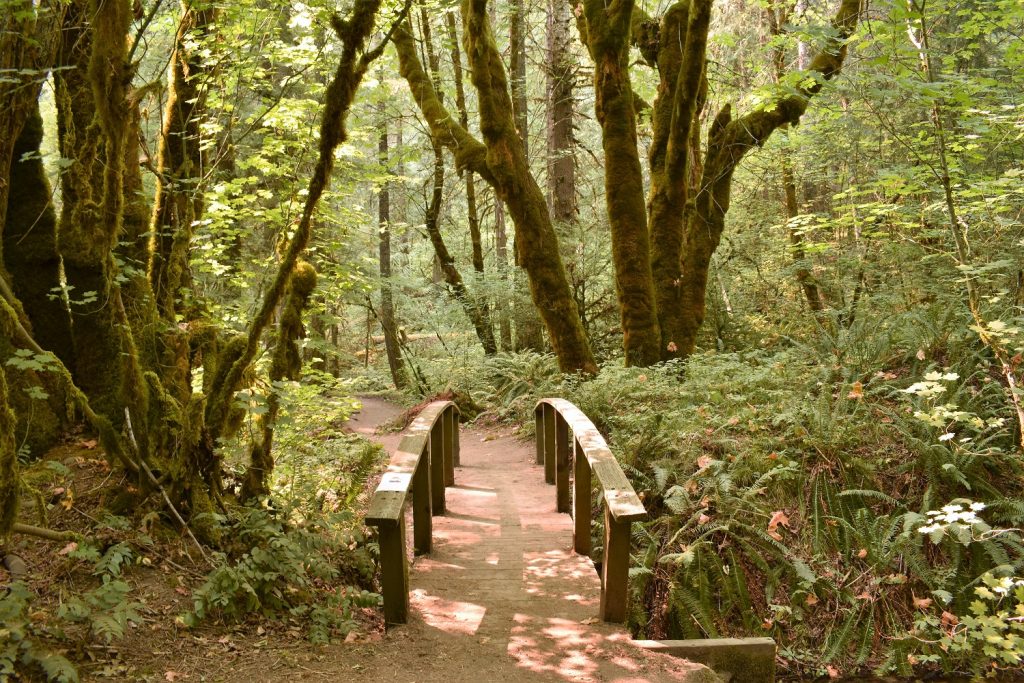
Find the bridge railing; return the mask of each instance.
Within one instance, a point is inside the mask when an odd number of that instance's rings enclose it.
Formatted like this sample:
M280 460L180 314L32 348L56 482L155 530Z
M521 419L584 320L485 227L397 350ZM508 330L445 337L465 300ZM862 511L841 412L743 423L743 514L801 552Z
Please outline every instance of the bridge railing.
M559 512L571 513L574 521L573 543L576 553L589 554L591 547L592 481L595 477L603 495L605 538L601 578L601 597L600 616L606 622L623 622L626 618L631 530L631 522L646 519L646 511L603 437L585 414L569 401L556 398L540 400L535 408L537 464L544 464L546 483L556 484L556 505ZM572 486L570 490L570 469Z
M365 517L366 524L377 527L380 553L381 581L386 624L402 624L407 622L409 610L409 566L406 548L406 502L412 493L413 549L416 554L430 553L432 545L432 516L445 512L445 487L454 485L454 469L459 463L459 410L451 401L434 401L424 408L406 430L374 494Z

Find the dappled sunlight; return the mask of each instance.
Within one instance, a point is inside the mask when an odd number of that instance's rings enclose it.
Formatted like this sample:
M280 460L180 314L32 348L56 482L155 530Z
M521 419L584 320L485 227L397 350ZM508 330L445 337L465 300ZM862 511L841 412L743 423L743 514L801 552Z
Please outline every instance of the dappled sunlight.
M472 603L448 600L435 595L431 595L422 590L413 590L410 594L410 603L419 613L427 625L450 634L463 635L474 635L478 630L486 612L486 608Z

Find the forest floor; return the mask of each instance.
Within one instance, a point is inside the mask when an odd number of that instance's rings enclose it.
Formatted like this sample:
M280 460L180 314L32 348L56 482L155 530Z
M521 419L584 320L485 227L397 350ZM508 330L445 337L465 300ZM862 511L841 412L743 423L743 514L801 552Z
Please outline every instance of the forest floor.
M553 681L716 681L701 665L645 651L633 645L626 630L597 620L600 583L590 559L572 554L570 519L554 512L554 489L543 484L543 469L533 464L533 449L504 428L462 428L462 465L456 472L456 486L448 488L448 513L434 521L434 549L430 556L417 558L411 571L412 615L409 625L385 630L378 610L362 610L357 628L342 642L321 646L309 643L299 620L249 618L238 624L185 628L175 619L189 608L192 591L202 583L205 572L192 559L196 549L180 541L146 549L150 562L125 574L134 599L142 604L143 623L130 628L125 638L109 646L89 645L66 655L78 664L83 680L182 681L278 681L331 679L386 682ZM75 499L62 490L61 528L89 527L91 510L101 509L114 481L93 439L84 436L49 455L74 472ZM28 583L49 607L61 601L65 591L91 576L72 576L64 547L27 539L12 549L29 564ZM366 397L362 409L345 426L393 450L401 436L398 432L377 433L380 425L399 425L404 409L380 398Z

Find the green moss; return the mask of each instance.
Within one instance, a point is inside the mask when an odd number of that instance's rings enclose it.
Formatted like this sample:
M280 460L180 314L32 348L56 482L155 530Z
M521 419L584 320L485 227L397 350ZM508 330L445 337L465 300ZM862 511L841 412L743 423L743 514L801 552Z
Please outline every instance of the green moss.
M4 369L0 366L0 546L6 540L16 517L18 505L17 456L17 448L15 440L15 417L8 402L8 389Z

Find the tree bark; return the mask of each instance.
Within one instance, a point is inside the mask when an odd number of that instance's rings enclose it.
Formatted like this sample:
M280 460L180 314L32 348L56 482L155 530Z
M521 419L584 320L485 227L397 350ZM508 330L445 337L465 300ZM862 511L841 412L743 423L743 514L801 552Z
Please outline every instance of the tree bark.
M203 209L201 185L204 169L201 129L209 83L202 50L195 44L211 30L217 11L209 5L196 6L191 0L181 2L182 15L176 33L169 71L168 96L158 151L156 192L151 229L152 239L150 252L149 275L159 312L165 320L173 323L181 308L178 303L181 293L190 286L189 263L189 250L195 223L201 217Z
M381 289L380 319L384 337L386 354L394 385L399 390L403 390L408 384L400 349L396 323L391 280L390 183L386 181L381 187L378 197L378 217L379 237L378 248ZM389 164L389 144L387 120L382 120L378 147L379 161L386 172Z
M441 233L440 220L443 201L444 173L443 146L431 135L434 160L434 168L430 200L425 212L425 226L436 255L435 265L440 271L454 298L460 303L473 326L486 355L492 355L498 351L489 317L485 315L480 300L469 293L449 251ZM425 9L421 9L421 22L424 42L433 85L436 92L440 92L440 70L439 59L432 42L429 18Z
M550 212L555 223L574 223L577 217L573 128L574 105L573 96L575 76L569 38L570 8L564 0L549 0L548 7L547 42L548 53L547 58L547 193Z
M452 150L458 168L471 169L494 187L500 199L506 202L515 224L517 239L522 240L525 267L530 279L532 298L546 325L562 371L594 373L597 369L574 302L558 249L558 244L543 194L529 170L513 120L507 80L487 17L485 0L474 0L463 4L464 42L470 65L473 83L479 94L481 130L486 144L476 139L447 112L422 68L411 35L406 31L396 31L394 42L399 54L401 73L409 83L413 96L438 142Z
M661 342L654 291L642 173L637 145L636 124L628 66L630 46L629 40L633 0L615 0L609 4L599 0L587 0L584 4L591 53L594 59L595 111L602 130L602 144L605 155L605 182L606 204L611 230L613 263L623 331L623 344L626 365L645 366L661 360Z

